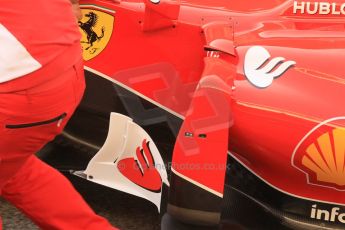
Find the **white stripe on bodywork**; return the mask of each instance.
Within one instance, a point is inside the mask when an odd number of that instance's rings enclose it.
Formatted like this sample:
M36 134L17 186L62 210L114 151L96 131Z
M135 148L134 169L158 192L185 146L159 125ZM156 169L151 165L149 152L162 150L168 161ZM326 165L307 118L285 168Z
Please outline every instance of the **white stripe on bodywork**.
M206 191L211 193L221 198L223 198L223 194L216 191L196 181L178 172L173 168L171 168L171 170L174 174L191 183L201 188Z
M1 46L0 59L0 83L12 80L22 76L30 73L38 69L42 66L38 61L34 59L22 44L17 40L13 34L9 31L0 23L0 42Z

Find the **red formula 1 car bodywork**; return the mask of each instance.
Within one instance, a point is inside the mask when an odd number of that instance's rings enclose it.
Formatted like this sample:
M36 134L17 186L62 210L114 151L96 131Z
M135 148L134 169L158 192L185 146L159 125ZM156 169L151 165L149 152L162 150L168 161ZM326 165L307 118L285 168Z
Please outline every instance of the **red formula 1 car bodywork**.
M87 88L85 98L65 132L64 137L94 149L103 146L94 156L84 171L75 173L98 183L150 200L170 219L196 225L221 226L225 228L230 224L247 229L280 229L341 228L345 225L345 4L339 0L328 1L274 0L253 1L203 0L124 0L120 1L86 0L80 2L84 17L79 23L82 32Z

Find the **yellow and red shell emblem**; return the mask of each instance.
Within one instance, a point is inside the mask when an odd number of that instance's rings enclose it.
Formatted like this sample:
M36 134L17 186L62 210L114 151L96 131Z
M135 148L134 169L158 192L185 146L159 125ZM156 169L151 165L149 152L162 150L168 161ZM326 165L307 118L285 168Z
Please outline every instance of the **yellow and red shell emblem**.
M292 164L297 168L306 174L308 183L321 186L333 188L339 190L345 190L345 117L343 118L337 118L321 123L305 136L295 149L292 159Z

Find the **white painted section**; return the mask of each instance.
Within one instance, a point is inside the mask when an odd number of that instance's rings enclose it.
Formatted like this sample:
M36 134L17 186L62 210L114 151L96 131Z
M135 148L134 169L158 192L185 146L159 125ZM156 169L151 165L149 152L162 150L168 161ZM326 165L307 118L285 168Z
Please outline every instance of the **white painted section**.
M161 176L162 182L169 186L168 178L166 169L164 166L164 162L156 146L151 138L140 126L133 122L131 118L117 113L111 113L109 132L106 140L103 146L88 164L87 169L83 172L87 175L87 179L93 182L118 190L149 200L157 206L158 210L160 210L161 198L161 192L152 192L141 187L131 181L120 172L118 168L118 163L123 159L132 158L136 159L136 148L142 146L142 141L145 139L150 142L150 147L157 170Z
M271 56L269 52L263 47L259 46L254 46L249 48L245 56L244 65L244 71L245 75L249 81L254 85L260 88L265 88L269 86L273 83L274 78L280 77L287 70L292 66L297 63L293 61L288 61L284 62L286 58L280 57L276 57L271 60L264 66L263 66L266 62Z
M160 2L160 0L150 0L151 2L155 4L159 4Z
M6 82L20 77L24 75L28 74L42 67L42 66L38 61L34 59L22 44L17 40L13 34L9 31L0 23L0 42L1 46L0 59L0 83Z

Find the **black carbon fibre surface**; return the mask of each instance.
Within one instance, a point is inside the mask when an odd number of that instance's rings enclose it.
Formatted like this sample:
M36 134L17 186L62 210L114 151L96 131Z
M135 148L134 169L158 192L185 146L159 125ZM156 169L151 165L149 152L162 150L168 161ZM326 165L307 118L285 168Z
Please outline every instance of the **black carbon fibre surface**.
M175 206L188 209L204 211L211 212L220 212L221 208L222 199L211 193L195 185L172 173L171 176L171 187L169 195L169 203Z
M226 184L223 203L222 216L222 220L223 224L230 223L234 223L240 226L244 229L345 229L345 226L335 222L318 220L310 218L312 206L316 204L319 209L331 210L335 205L312 201L303 199L288 195L273 188L261 180L243 166L229 155L228 160L229 165L226 176ZM345 212L344 207L340 207L339 213Z

